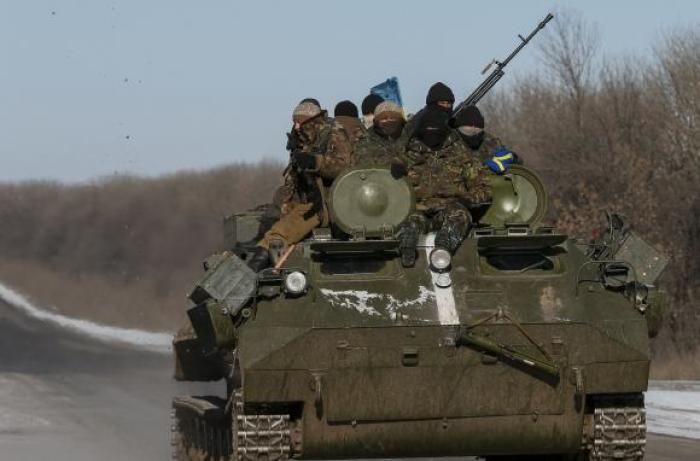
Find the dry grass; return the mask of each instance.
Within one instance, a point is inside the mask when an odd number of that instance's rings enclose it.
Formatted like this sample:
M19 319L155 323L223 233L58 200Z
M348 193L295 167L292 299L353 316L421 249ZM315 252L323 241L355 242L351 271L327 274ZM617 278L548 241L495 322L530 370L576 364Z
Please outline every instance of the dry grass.
M222 242L222 221L225 216L269 200L280 179L281 164L264 162L256 164L239 164L203 172L181 173L157 179L119 177L79 186L65 186L53 183L38 182L0 185L0 222L5 223L0 238L0 279L30 295L41 304L51 305L62 312L111 324L143 327L156 330L173 330L187 304L185 295L201 271L201 260L220 249Z
M686 352L673 351L655 354L651 368L651 379L660 380L700 380L700 348L695 350Z

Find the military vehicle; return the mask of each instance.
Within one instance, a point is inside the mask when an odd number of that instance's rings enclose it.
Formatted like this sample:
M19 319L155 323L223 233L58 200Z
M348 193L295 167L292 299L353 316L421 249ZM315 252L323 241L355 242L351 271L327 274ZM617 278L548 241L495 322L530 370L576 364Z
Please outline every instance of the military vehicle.
M488 209L473 211L479 222L454 254L433 247L434 233L422 236L416 266L402 268L396 232L415 205L411 190L404 179L394 179L387 170L374 168L349 170L336 179L327 197L334 226L316 229L308 239L277 256L275 267L255 275L245 265L247 241L255 241L264 210L235 215L227 223L227 250L206 260L204 276L192 291L191 327L174 339L177 380L226 382L218 395L176 397L173 402L175 460L317 459L423 457L479 455L489 459L643 460L646 437L644 397L649 375L649 339L657 331L661 294L653 286L667 262L613 214L601 239L585 243L541 224L546 212L547 192L534 172L515 165L504 175L492 177L493 203Z

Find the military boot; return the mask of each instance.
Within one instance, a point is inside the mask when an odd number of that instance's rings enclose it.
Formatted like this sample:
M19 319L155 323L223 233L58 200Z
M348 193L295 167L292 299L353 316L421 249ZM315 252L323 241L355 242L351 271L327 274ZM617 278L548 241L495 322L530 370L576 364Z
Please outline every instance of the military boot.
M403 267L412 267L415 265L417 254L417 247L420 234L423 232L425 225L425 220L422 216L416 215L411 215L403 225L400 234L400 248L401 260Z
M250 253L247 259L247 264L250 269L257 273L264 269L268 268L271 264L270 257L270 252L265 248L260 246L256 246L252 253Z
M441 219L441 226L436 233L435 242L435 246L446 249L453 255L462 241L467 235L472 224L471 216L467 210L460 208L448 209L443 212Z

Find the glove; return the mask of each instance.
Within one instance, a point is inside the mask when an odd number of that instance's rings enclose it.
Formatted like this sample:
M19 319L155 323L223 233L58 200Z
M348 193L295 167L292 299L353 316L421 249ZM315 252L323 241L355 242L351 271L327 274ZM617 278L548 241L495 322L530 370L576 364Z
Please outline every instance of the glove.
M295 152L293 156L294 161L299 168L303 170L312 170L316 169L317 163L315 154L311 154L300 152Z
M492 158L486 161L485 164L491 171L498 174L502 174L507 171L511 164L515 162L516 157L515 153L510 150L506 148L501 148L494 153Z
M397 162L391 164L390 169L391 174L393 178L397 180L402 178L406 176L408 172L404 164Z
M294 134L290 132L291 133L287 133L287 140L286 149L291 152L299 148L300 147L300 143L298 137L294 135Z

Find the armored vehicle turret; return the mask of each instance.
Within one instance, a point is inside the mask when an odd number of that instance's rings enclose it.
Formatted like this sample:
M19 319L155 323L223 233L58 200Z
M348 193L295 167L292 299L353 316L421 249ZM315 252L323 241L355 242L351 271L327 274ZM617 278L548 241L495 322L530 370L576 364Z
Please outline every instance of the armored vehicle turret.
M191 292L190 326L178 334L174 342L177 380L226 382L220 396L177 396L173 402L176 460L194 460L391 458L481 455L489 459L502 456L549 455L563 459L642 460L646 437L644 398L649 372L649 337L654 334L658 294L653 286L666 260L613 215L602 240L585 243L541 225L547 202L545 189L534 172L514 166L506 175L492 177L493 203L486 209L472 210L478 223L454 254L434 250L434 234L422 235L415 267L402 267L396 231L415 206L410 186L383 169L350 170L337 178L328 195L333 227L316 229L308 239L276 255L275 267L255 274L246 267L246 241L258 235L263 210L236 215L228 221L227 250L206 260L204 275Z

